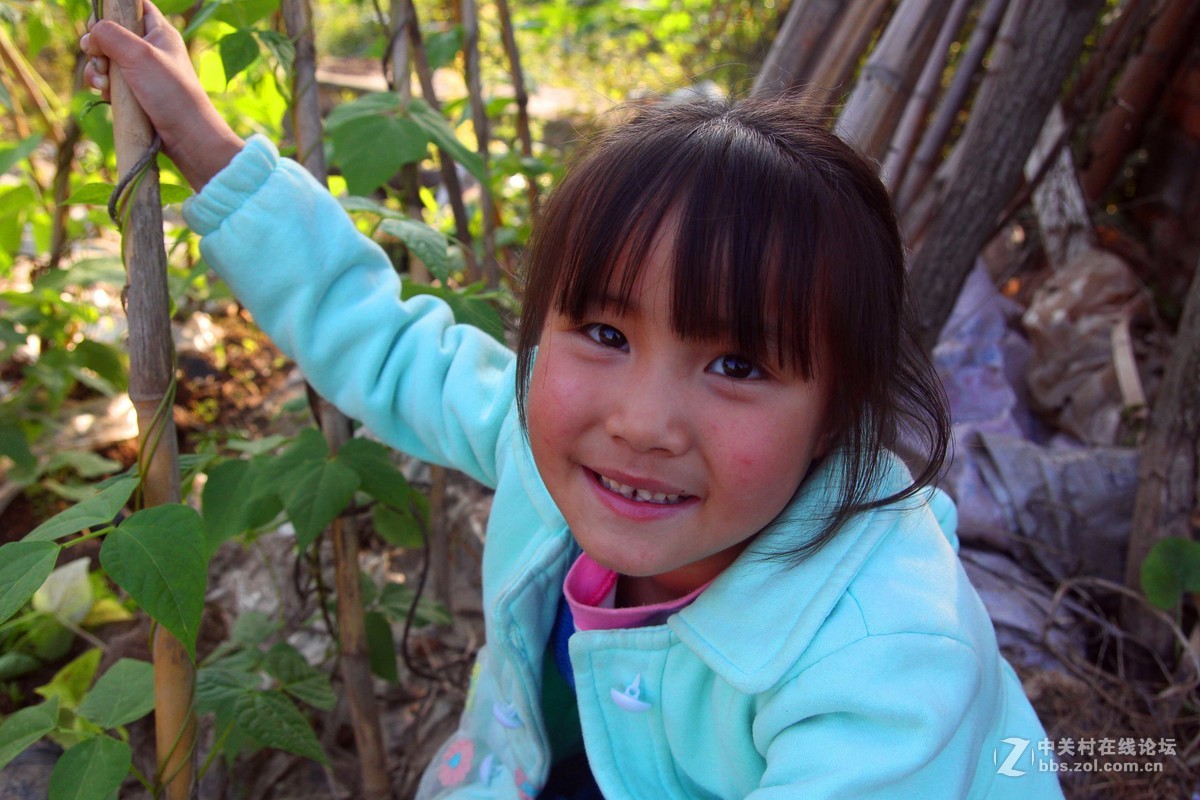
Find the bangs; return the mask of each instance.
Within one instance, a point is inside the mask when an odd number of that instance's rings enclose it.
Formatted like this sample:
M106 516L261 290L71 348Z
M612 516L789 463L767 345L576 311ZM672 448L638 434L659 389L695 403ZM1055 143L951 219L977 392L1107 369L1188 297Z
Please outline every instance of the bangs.
M655 246L670 247L671 327L682 339L726 341L741 356L759 363L791 368L810 380L818 362L814 349L823 340L830 254L822 252L832 221L824 184L799 176L793 159L757 130L716 118L682 127L661 126L653 137L631 138L617 165L602 156L586 161L577 172L571 207L558 209L565 224L557 253L557 276L549 308L579 322L595 311L598 297L615 312L626 311L636 283Z

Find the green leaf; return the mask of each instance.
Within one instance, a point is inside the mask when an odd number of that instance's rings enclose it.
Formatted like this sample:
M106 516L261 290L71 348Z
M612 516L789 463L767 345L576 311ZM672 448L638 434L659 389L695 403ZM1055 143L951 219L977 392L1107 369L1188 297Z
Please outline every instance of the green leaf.
M457 137L445 118L420 98L413 98L409 104L409 114L411 119L422 128L430 140L478 179L482 185L487 186L488 181L482 158L479 154L467 148Z
M462 47L464 33L462 25L456 25L446 30L429 32L424 35L424 43L430 68L435 70L450 65L458 52Z
M413 602L417 600L414 590L407 584L389 582L384 585L380 596L379 608L386 617L395 622L400 622L406 619ZM414 624L421 626L431 624L449 625L454 621L447 608L423 595L419 601L414 616Z
M390 448L372 439L354 438L344 443L338 450L337 459L354 470L361 479L361 490L381 501L393 505L403 507L408 504L413 491L393 460Z
M82 186L74 192L64 201L65 205L81 204L106 206L115 187L113 184L98 182L90 182Z
M6 456L13 461L14 469L9 474L9 479L21 483L27 483L33 481L37 475L37 460L30 449L28 440L20 427L15 424L0 424L0 456Z
M92 683L102 655L98 648L91 648L69 662L56 673L49 683L37 688L34 692L48 699L57 698L66 708L75 709L83 699Z
M32 672L42 666L41 660L27 653L17 652L0 653L0 682L8 681Z
M379 226L379 231L400 239L411 252L426 265L432 274L440 280L445 281L449 278L449 260L447 254L447 239L441 232L422 222L410 219L384 219Z
M130 745L102 734L82 742L66 751L57 762L51 775L48 800L108 800L120 787L129 772L132 763Z
M327 132L332 132L346 124L362 118L382 115L393 116L402 109L402 102L399 96L393 93L384 92L382 93L369 93L351 102L338 105L329 114L326 119L325 126Z
M29 207L37 202L37 196L32 188L25 184L20 184L14 187L1 187L5 189L0 194L0 217L13 217L26 211Z
M235 706L236 724L261 744L315 760L323 764L329 763L308 721L285 695L278 691L256 691L246 693L237 699Z
M280 0L237 0L237 2L218 2L215 18L236 28L247 28L280 8Z
M283 507L274 491L265 492L258 490L262 469L259 462L239 459L226 461L209 470L202 496L202 505L209 553L214 552L221 543L245 531L250 530L273 519Z
M264 665L268 673L278 680L283 691L316 708L327 711L331 710L336 703L336 697L327 674L309 664L305 658L295 647L281 642L273 646L266 655Z
M0 175L8 172L11 168L34 152L43 138L41 134L34 134L18 142L11 144L0 145Z
M235 643L247 647L257 647L280 630L281 624L270 616L260 611L249 610L240 614L236 620L230 635L230 640Z
M111 578L120 586L155 620L176 636L194 660L196 640L203 610L208 558L203 524L198 514L186 505L170 504L144 509L127 518L117 530L107 536L100 553L101 563Z
M1200 542L1176 537L1169 537L1157 543L1146 556L1141 565L1142 588L1150 602L1161 609L1168 610L1174 608L1185 592L1200 592Z
M306 549L337 516L348 507L360 484L360 479L355 471L340 461L333 459L310 464L308 468L293 474L295 482L283 495L284 506L296 530L297 544L301 550Z
M259 57L259 45L252 32L244 29L239 29L223 37L219 42L219 51L227 85L234 77L253 63Z
M375 114L355 117L329 130L333 148L333 161L341 167L349 191L353 194L365 195L388 181L403 165L423 159L427 152L429 138L420 126L409 119Z
M369 661L372 672L379 677L392 683L398 683L399 679L397 664L395 643L390 623L382 613L376 611L366 612L364 619Z
M0 724L0 770L23 751L55 728L58 718L59 701L56 697L36 706L26 707L14 713Z
M88 574L90 562L89 557L82 557L54 569L32 598L32 605L35 611L51 615L66 624L77 625L86 617L94 602L94 594Z
M123 351L115 346L86 339L76 344L73 350L80 365L93 371L102 378L112 384L117 391L126 391L128 384L127 378L126 359Z
M43 473L52 473L61 469L67 469L75 472L82 478L90 480L121 470L121 464L111 459L105 458L91 451L75 450L64 450L53 455L43 469Z
M294 63L295 55L295 44L286 36L273 30L256 30L255 32L262 44L268 48L278 62L285 70L290 71Z
M259 682L258 676L249 672L224 666L223 662L217 665L201 668L197 671L196 686L196 705L198 714L217 713L225 713L232 714L236 702L247 693L255 690Z
M52 542L36 541L19 541L0 546L0 623L6 621L25 605L53 571L60 547Z
M114 728L131 723L145 716L154 709L154 667L149 662L132 659L120 659L102 675L79 706L78 713L102 728Z
M422 548L425 542L420 521L411 513L381 503L375 506L372 513L372 520L375 531L382 539L392 546L402 548Z
M166 183L160 184L160 200L162 204L167 205L181 203L190 197L195 193L188 187L180 184Z
M136 476L128 475L119 478L91 498L63 511L40 525L24 537L23 541L27 542L53 540L78 532L86 528L109 525L125 505L136 487L138 482Z

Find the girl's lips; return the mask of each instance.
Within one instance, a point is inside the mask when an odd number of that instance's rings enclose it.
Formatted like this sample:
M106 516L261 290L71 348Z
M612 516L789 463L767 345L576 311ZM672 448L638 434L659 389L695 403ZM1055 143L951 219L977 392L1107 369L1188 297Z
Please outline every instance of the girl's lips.
M669 515L683 508L690 507L698 498L679 491L664 491L667 487L662 484L652 482L626 483L610 476L588 469L590 482L603 502L612 509L623 516L639 519L652 519Z

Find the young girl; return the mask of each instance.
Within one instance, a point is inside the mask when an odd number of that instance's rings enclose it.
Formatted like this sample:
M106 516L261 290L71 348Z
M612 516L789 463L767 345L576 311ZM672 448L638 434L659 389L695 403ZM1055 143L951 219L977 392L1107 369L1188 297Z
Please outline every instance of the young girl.
M261 136L242 143L207 102L175 29L147 2L144 40L102 21L84 38L89 80L103 91L109 58L120 67L163 138L164 148L200 192L184 208L207 259L320 392L402 451L462 470L496 490L482 566L486 634L459 729L427 768L419 797L794 798L1060 797L1052 766L1032 758L1044 733L1011 668L999 655L991 623L955 556L954 509L946 496L927 486L944 456L948 425L936 378L906 331L903 250L888 199L869 164L789 102L693 103L649 107L595 141L550 198L530 247L522 323L515 355L472 327L455 325L446 306L426 296L400 303L398 277L380 249L359 234L330 195ZM931 463L916 480L886 448L901 428L926 440Z

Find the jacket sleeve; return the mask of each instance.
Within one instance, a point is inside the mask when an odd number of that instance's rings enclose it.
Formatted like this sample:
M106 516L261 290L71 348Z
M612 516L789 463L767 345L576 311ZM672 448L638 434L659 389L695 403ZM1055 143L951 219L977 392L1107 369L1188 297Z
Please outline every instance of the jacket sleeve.
M942 635L903 633L866 637L827 656L787 682L764 703L754 723L755 744L767 761L759 788L748 796L752 800L782 800L786 798L960 798L968 796L1005 796L978 790L988 783L986 776L976 774L985 760L991 771L989 729L998 712L986 698L995 694L981 689L982 670L974 650L962 642ZM1062 798L1055 775L1031 772L1022 779L993 776L992 789L1006 790L995 781L1011 781L1015 798Z
M401 303L399 279L382 249L359 232L335 199L297 163L281 158L267 139L254 136L226 169L184 205L185 220L202 238L200 252L284 353L295 360L312 386L351 418L359 419L387 443L418 458L460 469L486 485L495 486L498 439L513 427L514 355L475 327L455 324L450 309L438 299L423 295Z

